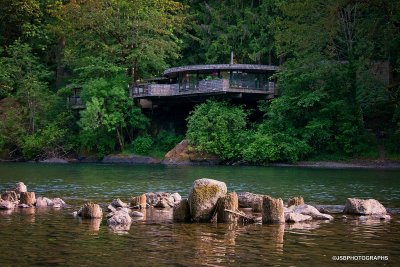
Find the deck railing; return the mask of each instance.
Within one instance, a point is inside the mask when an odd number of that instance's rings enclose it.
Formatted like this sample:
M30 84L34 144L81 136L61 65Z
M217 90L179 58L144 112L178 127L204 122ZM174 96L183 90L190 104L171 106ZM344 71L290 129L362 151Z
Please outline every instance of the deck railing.
M269 94L275 94L275 82L260 82L256 80L240 80L218 79L214 79L212 80L201 80L196 83L184 82L180 84L146 84L136 85L130 88L130 96L133 97L158 96L167 96L182 95L196 93L216 92L220 91L239 90L245 92L250 89L253 92L257 92Z

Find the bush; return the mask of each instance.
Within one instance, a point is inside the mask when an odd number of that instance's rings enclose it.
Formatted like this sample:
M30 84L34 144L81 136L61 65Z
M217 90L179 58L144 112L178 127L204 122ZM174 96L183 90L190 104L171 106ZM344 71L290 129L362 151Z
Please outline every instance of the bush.
M225 160L239 159L240 157L243 141L244 132L246 124L247 114L241 106L233 106L225 102L221 102L210 100L205 103L198 105L187 119L188 123L187 138L189 139L190 143L195 145L197 150L209 153L214 154Z
M139 154L148 154L151 149L153 145L153 141L151 137L148 135L141 135L143 136L138 136L132 143L133 148L133 152Z
M163 152L167 152L176 146L183 138L183 136L177 136L171 133L164 130L163 130L159 132L155 139L155 146L157 149L158 150Z

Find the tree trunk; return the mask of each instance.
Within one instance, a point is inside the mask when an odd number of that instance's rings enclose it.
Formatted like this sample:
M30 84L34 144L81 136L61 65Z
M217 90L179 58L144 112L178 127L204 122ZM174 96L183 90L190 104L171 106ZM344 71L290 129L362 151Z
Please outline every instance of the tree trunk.
M262 223L283 223L285 222L284 213L284 207L282 199L275 199L268 196L264 196L263 199Z
M228 223L237 221L238 217L234 214L225 210L230 210L234 211L238 210L238 197L235 191L231 193L229 193L223 197L219 198L217 205L217 222Z
M57 88L61 87L64 76L64 72L65 70L63 62L65 45L65 38L63 37L61 37L58 42L58 47L56 55L56 65L57 63L56 72L56 79L55 83L56 87Z

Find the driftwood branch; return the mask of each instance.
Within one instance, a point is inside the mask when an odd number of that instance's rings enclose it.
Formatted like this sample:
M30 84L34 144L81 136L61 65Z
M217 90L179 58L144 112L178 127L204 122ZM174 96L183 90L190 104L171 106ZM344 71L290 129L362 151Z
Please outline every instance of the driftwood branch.
M239 211L235 211L227 209L225 209L225 211L236 215L238 216L242 223L256 223L260 221L255 217L247 215L243 212Z

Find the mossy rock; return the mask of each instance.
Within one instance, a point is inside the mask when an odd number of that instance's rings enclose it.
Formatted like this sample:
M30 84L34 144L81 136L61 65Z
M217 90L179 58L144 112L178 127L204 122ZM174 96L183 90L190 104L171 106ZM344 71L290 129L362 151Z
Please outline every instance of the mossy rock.
M227 192L227 188L225 183L216 180L205 178L195 180L192 186L189 196L189 201L190 213L193 221L200 222L206 222L210 221L212 217L215 210L216 205L219 198L225 196Z

